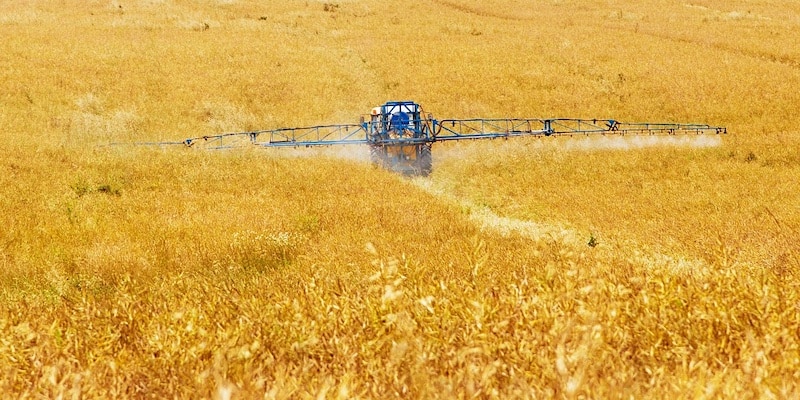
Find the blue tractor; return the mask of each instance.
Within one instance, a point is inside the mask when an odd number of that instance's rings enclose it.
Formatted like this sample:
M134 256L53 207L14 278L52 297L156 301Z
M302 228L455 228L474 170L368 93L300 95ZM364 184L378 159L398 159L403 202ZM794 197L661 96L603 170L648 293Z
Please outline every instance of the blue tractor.
M379 166L408 175L417 175L426 176L432 172L432 156L431 149L434 139L432 118L424 118L422 108L417 104L411 101L392 101L373 109L370 115L370 122L361 124L367 132L367 143L370 149L370 157L373 164Z

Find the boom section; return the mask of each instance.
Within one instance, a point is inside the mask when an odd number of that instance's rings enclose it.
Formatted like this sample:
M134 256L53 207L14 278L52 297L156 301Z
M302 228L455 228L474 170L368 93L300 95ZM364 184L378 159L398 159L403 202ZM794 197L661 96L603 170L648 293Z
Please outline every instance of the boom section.
M245 132L226 133L186 139L183 143L189 146L200 144L205 147L219 149L237 147L248 144L252 144L264 147L306 147L351 144L366 144L367 124L338 124L336 125L325 125L291 128L283 128Z
M542 120L538 119L448 119L439 121L433 120L434 141L448 141L470 139L479 139L534 135L546 135Z
M434 141L446 141L472 139L499 138L521 136L530 136L614 134L619 135L661 135L692 134L722 134L727 133L726 128L702 124L650 123L626 123L610 119L584 119L555 118L551 119L448 119L439 121L433 120Z

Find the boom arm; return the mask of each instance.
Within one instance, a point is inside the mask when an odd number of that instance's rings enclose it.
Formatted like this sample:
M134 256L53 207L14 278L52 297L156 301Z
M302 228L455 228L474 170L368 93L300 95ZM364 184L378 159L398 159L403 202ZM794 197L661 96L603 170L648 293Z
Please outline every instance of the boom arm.
M485 139L524 136L604 135L608 134L625 135L721 134L727 133L726 128L702 124L648 123L628 123L612 120L566 119L448 119L444 120L422 120L423 123L433 127L431 136L408 138L407 141L416 143L473 139ZM322 125L316 126L218 134L186 139L182 142L162 142L154 144L183 144L190 146L201 144L213 148L226 148L237 147L249 143L265 147L304 147L369 143L368 133L373 131L371 122L359 124ZM396 144L404 141L395 139Z
M441 141L539 135L547 136L556 135L588 135L592 134L645 135L657 135L723 133L727 133L726 128L700 124L646 123L625 123L614 120L565 119L451 119L439 121L434 121L434 141Z
M326 125L292 128L282 128L270 130L262 130L247 132L226 133L185 139L182 143L188 146L192 146L196 144L203 144L208 147L221 149L226 148L238 147L249 142L255 145L267 147L293 147L302 146L306 147L348 144L366 144L366 138L365 125L349 124L341 124L337 125Z

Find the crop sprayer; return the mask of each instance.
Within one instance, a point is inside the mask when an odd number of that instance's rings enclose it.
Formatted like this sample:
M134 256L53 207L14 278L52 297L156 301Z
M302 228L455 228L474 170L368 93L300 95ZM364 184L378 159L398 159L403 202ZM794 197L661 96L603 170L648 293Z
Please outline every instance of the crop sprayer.
M689 134L727 134L727 128L702 124L660 123L627 123L611 119L575 119L563 118L541 119L434 119L432 115L424 113L420 105L412 101L390 101L372 109L370 115L362 116L359 124L341 124L228 133L191 138L178 142L162 142L141 144L194 146L200 144L208 148L223 148L238 147L245 143L266 147L302 147L344 145L369 145L371 163L403 174L427 176L432 170L432 145L436 142L473 139L491 139L524 136L603 135L666 135Z

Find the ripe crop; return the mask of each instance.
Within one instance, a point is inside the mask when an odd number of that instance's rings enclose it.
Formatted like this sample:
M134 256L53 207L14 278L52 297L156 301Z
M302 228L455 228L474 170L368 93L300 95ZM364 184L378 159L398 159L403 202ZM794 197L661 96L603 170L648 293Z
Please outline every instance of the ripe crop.
M10 1L0 5L0 140L0 391L16 397L363 398L655 398L681 397L790 398L800 395L800 294L798 290L800 210L798 106L800 98L798 7L790 2L696 2L692 4L446 0L393 5L380 1L70 1ZM354 121L374 105L411 98L438 117L572 117L664 122L700 122L729 127L729 135L676 138L562 137L435 144L433 173L428 178L407 178L371 167L359 148L213 151L123 145L232 131Z

